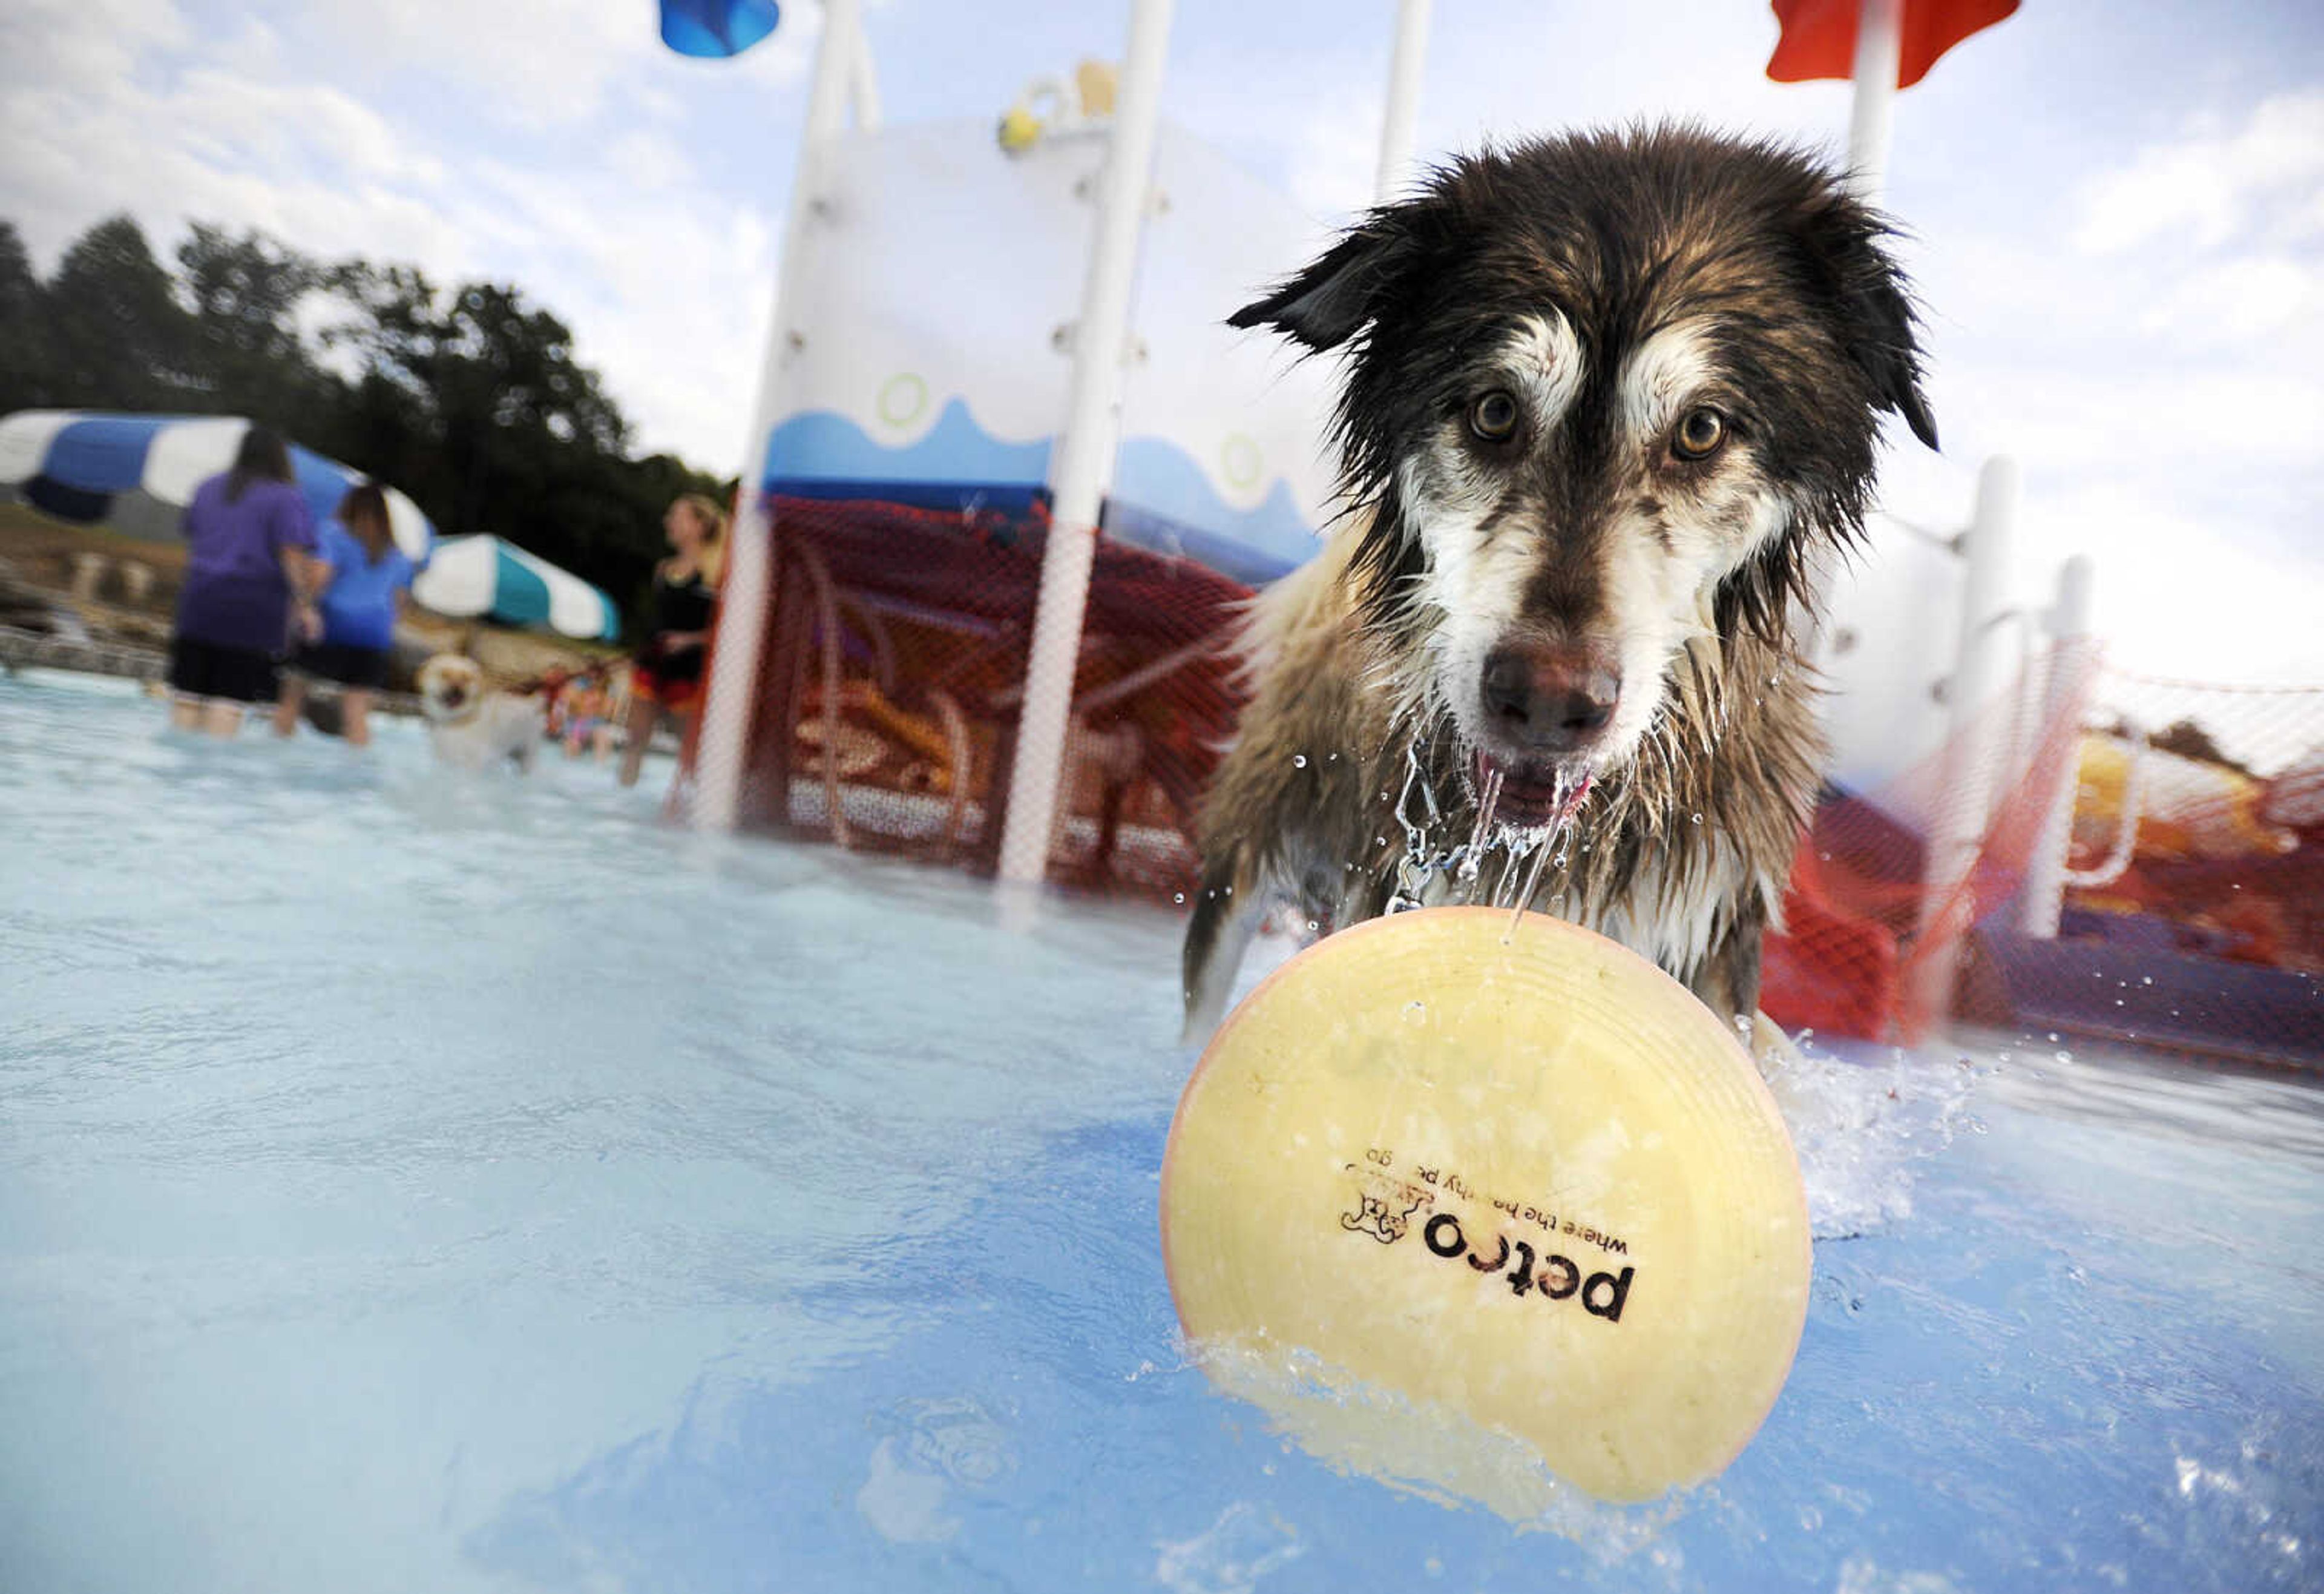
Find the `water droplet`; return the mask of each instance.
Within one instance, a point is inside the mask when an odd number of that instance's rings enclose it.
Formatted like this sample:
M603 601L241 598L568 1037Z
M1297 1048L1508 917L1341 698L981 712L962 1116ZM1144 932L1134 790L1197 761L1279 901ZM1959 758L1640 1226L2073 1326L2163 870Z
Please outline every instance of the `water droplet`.
M2154 982L2152 976L2148 976L2142 978L2142 985L2149 987L2153 986Z
M1174 903L1183 904L1185 900L1184 892L1174 893Z
M1303 768L1306 767L1308 761L1305 754L1295 754L1292 761L1295 768Z
M1312 919L1307 922L1306 929L1311 932L1317 932L1320 928L1319 921Z
M1699 812L1695 812L1691 815L1691 820L1693 824L1700 825L1702 821L1702 815Z
M2056 1061L2061 1063L2070 1063L2072 1060L2070 1051L2060 1050L2053 1054Z

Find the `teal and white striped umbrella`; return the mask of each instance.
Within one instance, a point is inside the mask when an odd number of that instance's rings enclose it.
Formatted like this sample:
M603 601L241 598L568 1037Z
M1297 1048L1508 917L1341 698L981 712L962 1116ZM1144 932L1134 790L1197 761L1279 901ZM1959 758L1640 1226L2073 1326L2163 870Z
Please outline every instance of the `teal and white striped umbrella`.
M600 589L540 558L490 534L439 540L428 568L416 578L412 588L413 600L437 614L457 617L485 617L501 624L549 628L569 637L611 641L620 635L620 616L613 604Z

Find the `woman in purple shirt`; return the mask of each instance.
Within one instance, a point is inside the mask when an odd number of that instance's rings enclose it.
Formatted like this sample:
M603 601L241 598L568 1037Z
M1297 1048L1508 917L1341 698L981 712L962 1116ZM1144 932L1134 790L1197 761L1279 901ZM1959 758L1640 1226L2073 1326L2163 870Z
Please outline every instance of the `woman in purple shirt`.
M280 435L262 426L249 428L231 470L201 483L184 514L181 529L190 547L171 648L167 680L173 692L171 724L220 737L236 735L247 704L272 702L278 690L278 660L286 649L299 561L317 545L309 510L294 480L288 449Z

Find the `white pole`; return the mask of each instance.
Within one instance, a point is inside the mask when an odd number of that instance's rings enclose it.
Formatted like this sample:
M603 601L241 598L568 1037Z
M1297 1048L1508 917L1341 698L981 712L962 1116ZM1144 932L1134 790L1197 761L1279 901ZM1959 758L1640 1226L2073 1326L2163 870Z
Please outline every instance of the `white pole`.
M2022 895L2021 929L2030 939L2052 940L2058 934L2079 775L2079 726L2061 727L2057 722L2069 707L2073 672L2083 664L2085 646L2090 635L2096 566L2087 555L2075 555L2061 568L2055 602L2048 618L2052 639L2042 725L2045 733L2064 735L2069 742L2053 786L2043 825L2031 857Z
M1068 418L1051 465L1052 511L999 865L1002 881L1038 884L1046 871L1100 510L1117 442L1130 292L1146 212L1173 0L1136 0L1080 315L1075 329Z
M2019 483L2018 466L2006 456L1987 458L1979 473L1974 520L1961 536L1960 551L1966 569L1954 665L1947 688L1948 729L1943 779L1930 827L1920 926L1923 936L1949 941L1967 931L1967 924L1946 922L1958 892L1972 874L1982 841L1990 796L1993 736L1991 700L1997 689L1987 622L2001 610L2010 559ZM1923 959L1916 1008L1941 1025L1950 1010L1957 960L1950 950L1944 957Z
M1860 0L1853 66L1854 92L1849 136L1850 186L1857 198L1868 205L1877 205L1883 197L1893 121L1893 109L1901 67L1901 25L1904 0Z
M741 511L729 536L718 641L711 663L699 747L725 749L729 755L700 766L691 815L698 829L730 831L737 821L752 711L771 579L771 505L763 490L766 444L782 406L781 376L788 345L781 279L800 259L824 154L844 126L852 60L860 44L860 0L825 0L798 155L795 166L764 357L741 472Z
M1415 153L1418 109L1432 0L1398 0L1397 23L1391 59L1375 187L1375 201L1386 205L1398 195L1406 176Z
M859 14L854 22L850 56L849 102L854 126L862 132L876 131L881 125L881 116L875 66L869 39Z

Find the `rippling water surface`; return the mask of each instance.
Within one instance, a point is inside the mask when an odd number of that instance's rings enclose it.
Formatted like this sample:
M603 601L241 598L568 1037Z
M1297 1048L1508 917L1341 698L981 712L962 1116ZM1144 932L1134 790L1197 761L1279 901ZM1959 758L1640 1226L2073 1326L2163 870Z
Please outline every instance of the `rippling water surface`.
M0 1589L2246 1589L2324 1587L2324 1102L2295 1080L2076 1053L2040 1037L1999 1037L1976 1054L1817 1056L1782 1086L1817 1216L1816 1289L1793 1379L1757 1441L1715 1483L1657 1505L1616 1511L1564 1497L1517 1457L1408 1415L1408 1444L1365 1470L1316 1460L1184 1361L1157 1258L1155 1172L1187 1056L1173 1046L1176 924L1145 910L1076 905L1014 925L975 882L809 848L706 841L657 824L655 799L554 758L532 781L439 775L410 727L391 725L368 758L320 741L214 745L162 735L158 707L116 687L36 673L0 681ZM1460 1445L1489 1486L1452 1493L1425 1477L1431 1450Z

